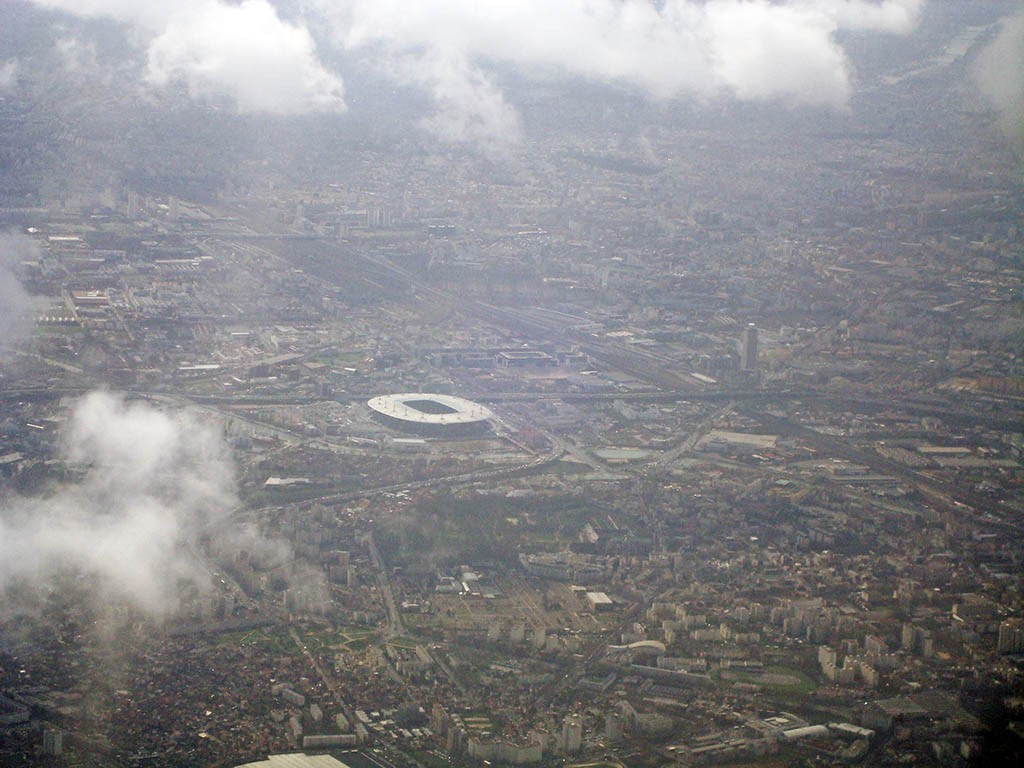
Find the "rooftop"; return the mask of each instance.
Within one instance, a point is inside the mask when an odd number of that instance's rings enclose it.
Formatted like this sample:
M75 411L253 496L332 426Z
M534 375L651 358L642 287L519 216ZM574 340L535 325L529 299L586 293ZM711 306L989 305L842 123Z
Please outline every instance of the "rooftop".
M388 417L405 421L428 425L449 426L475 423L488 420L493 417L493 413L486 407L472 401L451 395L414 393L404 393L374 397L366 403L371 410Z

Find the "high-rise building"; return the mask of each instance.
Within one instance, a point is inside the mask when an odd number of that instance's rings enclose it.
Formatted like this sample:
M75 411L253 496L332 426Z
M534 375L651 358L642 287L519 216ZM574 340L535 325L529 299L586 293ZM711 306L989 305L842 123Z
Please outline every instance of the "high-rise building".
M44 755L57 756L61 755L63 751L62 732L58 730L47 728L43 734L43 751Z
M582 745L582 741L583 725L581 716L577 714L571 714L566 717L563 726L561 740L561 750L565 753L573 753L579 751Z
M916 636L917 634L913 625L909 623L905 623L902 625L901 636L901 648L906 651L913 651L916 646Z
M615 743L620 741L624 738L625 722L621 715L615 712L611 712L606 715L605 724L605 737L608 742Z
M128 191L127 196L126 218L130 220L134 220L138 218L140 213L141 203L140 197L138 193L133 191Z
M758 370L758 331L755 323L749 323L743 331L740 342L740 370L753 372Z
M1024 653L1024 621L1011 619L1002 622L999 627L997 651L1001 654L1019 654Z

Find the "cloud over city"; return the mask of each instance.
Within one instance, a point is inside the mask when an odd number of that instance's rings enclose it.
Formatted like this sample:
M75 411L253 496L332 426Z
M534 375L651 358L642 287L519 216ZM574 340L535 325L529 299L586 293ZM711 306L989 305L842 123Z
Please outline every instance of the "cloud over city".
M168 413L144 402L128 402L122 397L102 390L83 397L74 405L62 436L62 459L81 472L79 479L65 482L44 497L8 499L0 510L0 597L13 586L38 588L59 574L68 572L95 578L104 598L123 600L152 615L166 615L176 609L178 585L184 582L203 586L208 578L192 556L190 544L204 528L223 519L236 502L234 465L226 445L216 428L189 412Z
M999 126L1020 152L1024 154L1024 9L1004 20L995 38L981 51L974 64L973 75L982 93L997 112Z
M305 26L284 20L268 0L244 0L238 4L217 0L180 0L174 3L115 0L35 0L36 4L85 18L108 18L128 25L133 39L138 40L145 57L144 80L160 88L176 81L185 84L191 97L216 101L225 100L243 112L264 112L272 114L294 114L315 111L337 111L345 109L342 79L320 63L312 36Z
M634 88L653 99L729 97L747 101L777 101L843 109L853 90L853 72L836 34L843 29L905 35L914 29L924 0L663 0L494 0L485 4L468 0L433 0L411 3L400 0L301 0L288 6L293 15L286 20L270 0L188 0L173 4L116 0L35 0L38 4L80 16L112 18L130 26L146 54L145 80L156 87L182 81L195 98L225 97L241 110L284 114L344 109L342 73L345 61L357 59L400 83L428 94L434 110L421 121L424 128L454 143L492 137L514 140L520 127L517 111L501 90L500 68L510 67L528 77L574 79Z

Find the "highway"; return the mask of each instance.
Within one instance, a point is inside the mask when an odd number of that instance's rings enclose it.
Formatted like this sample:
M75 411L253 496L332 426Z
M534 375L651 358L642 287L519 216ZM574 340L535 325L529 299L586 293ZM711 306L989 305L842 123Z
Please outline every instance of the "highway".
M385 636L385 641L405 634L406 630L397 605L391 580L391 576L386 564L376 544L372 531L368 534L367 541L371 558L377 570L377 584L386 608L388 616L388 630Z

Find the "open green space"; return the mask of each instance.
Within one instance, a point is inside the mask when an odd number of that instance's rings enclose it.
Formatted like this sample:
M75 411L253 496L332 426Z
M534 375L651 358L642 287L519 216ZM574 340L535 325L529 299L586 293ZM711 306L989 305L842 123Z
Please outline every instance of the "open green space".
M398 637L391 640L389 640L387 644L398 648L402 648L412 650L418 645L417 641L408 637Z
M336 629L320 629L307 633L300 633L303 641L309 650L315 653L327 650L356 650L364 648L378 636L378 631L362 628L349 628L344 627Z
M214 641L215 645L220 646L255 647L274 654L286 654L294 652L294 644L286 630L273 627L225 633L217 635Z
M763 672L754 672L742 670L723 670L718 673L719 680L724 684L729 685L736 682L754 684L766 689L781 693L805 695L816 689L817 685L809 676L799 670L782 666L769 666L764 668Z

